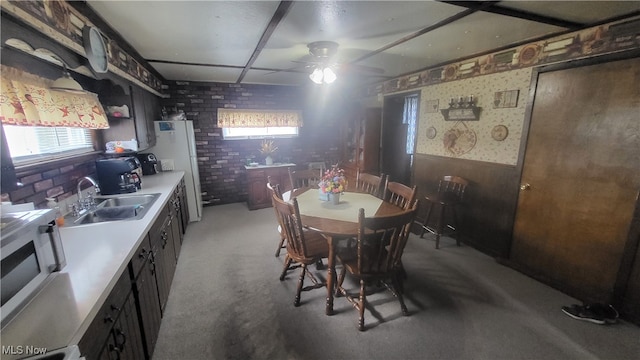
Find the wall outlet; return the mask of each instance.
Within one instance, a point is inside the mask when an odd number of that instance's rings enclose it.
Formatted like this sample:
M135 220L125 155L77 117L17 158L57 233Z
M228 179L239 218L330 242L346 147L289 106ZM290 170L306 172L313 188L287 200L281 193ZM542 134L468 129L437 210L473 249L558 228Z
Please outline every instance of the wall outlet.
M160 160L161 171L171 171L175 169L174 162L174 160L172 159L160 159L159 162Z

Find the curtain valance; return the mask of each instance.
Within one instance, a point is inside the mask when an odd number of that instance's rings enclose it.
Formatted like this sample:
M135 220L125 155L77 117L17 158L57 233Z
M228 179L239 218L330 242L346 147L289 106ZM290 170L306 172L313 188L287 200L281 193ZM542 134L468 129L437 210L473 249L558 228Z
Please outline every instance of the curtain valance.
M218 115L217 119L219 127L224 128L251 127L301 127L303 124L301 113L297 110L255 110L249 109L245 110L239 109L218 109Z
M29 74L13 68L2 66L2 71L0 87L0 121L4 124L10 125L56 127L73 127L93 129L99 129L110 128L103 108L95 94L89 93L72 93L48 89L54 81Z

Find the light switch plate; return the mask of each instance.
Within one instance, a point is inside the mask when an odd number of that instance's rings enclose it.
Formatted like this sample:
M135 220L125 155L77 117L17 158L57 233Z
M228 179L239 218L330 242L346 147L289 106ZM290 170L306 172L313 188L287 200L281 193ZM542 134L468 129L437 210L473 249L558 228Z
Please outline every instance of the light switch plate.
M175 169L174 162L174 160L172 159L162 159L160 160L161 170L164 171L171 171Z

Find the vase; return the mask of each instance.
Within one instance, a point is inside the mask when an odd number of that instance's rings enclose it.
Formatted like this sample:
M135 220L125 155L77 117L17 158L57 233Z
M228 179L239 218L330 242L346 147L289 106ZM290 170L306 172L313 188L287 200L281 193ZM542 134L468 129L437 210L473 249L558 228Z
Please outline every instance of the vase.
M265 164L267 165L271 165L273 164L273 160L271 156L269 155L265 157Z
M330 196L330 201L331 201L333 205L338 205L340 201L340 193L331 193Z

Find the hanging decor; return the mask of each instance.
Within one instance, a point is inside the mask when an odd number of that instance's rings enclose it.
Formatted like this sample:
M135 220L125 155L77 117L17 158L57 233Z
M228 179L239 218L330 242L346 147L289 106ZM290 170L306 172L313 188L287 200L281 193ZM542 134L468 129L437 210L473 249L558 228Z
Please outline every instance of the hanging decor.
M2 124L25 126L62 127L72 127L92 129L101 129L110 128L103 109L96 95L88 92L78 92L58 91L49 89L53 81L29 74L13 68L2 66L2 74L0 86L0 120Z
M301 113L297 110L252 110L230 109L218 109L218 127L225 128L252 127L301 127L303 124Z

